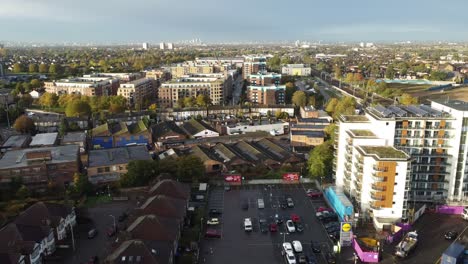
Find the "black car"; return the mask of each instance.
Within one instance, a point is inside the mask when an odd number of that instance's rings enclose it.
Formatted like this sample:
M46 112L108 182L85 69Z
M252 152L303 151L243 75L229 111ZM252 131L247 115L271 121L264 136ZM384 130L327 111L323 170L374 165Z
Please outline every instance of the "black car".
M315 241L311 241L311 245L313 253L321 253L321 247L320 243L319 243Z
M307 255L306 258L307 264L316 264L317 262L317 260L315 256L313 255Z
M331 226L328 228L326 228L326 230L328 234L332 233L337 232L341 229L340 228L339 226Z
M339 240L339 235L340 237L339 231L334 231L336 232L328 233L329 234L329 238L335 243Z
M445 239L448 240L453 240L457 238L458 236L458 232L454 231L448 231L445 235Z
M295 227L297 232L302 232L304 231L304 227L302 223L300 222L295 222Z
M340 223L338 222L331 222L324 224L325 229L329 228L333 226L340 226Z
M248 210L249 209L249 205L247 201L244 201L242 204L242 209L244 210Z
M282 209L286 209L288 207L287 202L286 200L281 200L280 202L280 206Z
M325 254L325 258L328 264L335 264L336 262L336 258L334 254L330 252L328 252Z
M209 214L211 216L218 216L222 214L222 212L220 210L216 209L210 209Z
M259 221L260 231L263 233L267 233L268 231L268 225L266 219L260 219Z
M128 216L129 215L125 212L121 214L118 218L119 223L120 222L123 222Z

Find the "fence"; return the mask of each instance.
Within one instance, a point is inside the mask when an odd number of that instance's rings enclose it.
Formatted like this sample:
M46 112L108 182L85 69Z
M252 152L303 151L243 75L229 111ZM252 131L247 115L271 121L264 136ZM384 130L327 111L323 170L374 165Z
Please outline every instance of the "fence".
M367 252L362 250L359 244L356 239L353 239L352 244L352 246L360 260L365 263L378 263L379 261L379 253L377 252Z

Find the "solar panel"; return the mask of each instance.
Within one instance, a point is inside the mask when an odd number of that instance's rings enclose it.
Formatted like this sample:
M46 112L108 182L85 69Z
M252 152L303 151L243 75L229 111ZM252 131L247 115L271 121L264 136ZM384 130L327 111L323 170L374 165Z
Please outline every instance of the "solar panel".
M406 116L407 112L396 106L389 106L388 109L390 109L393 113L399 117L401 117Z
M384 117L389 117L392 113L392 111L380 105L375 106L374 108L378 113Z
M407 106L406 109L411 112L417 116L421 117L426 116L429 114L428 112L416 106L410 105L411 106Z
M430 107L431 106L424 105L420 105L419 107L424 110L431 113L431 115L435 117L439 117L443 116L443 113L440 111Z

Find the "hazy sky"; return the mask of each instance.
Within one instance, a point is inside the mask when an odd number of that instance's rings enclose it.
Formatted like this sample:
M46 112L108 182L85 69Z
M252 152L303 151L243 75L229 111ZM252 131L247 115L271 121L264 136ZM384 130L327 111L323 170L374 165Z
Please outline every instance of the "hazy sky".
M465 11L468 7L468 0L326 0L235 0L229 1L217 0L21 0L0 0L0 41L29 41L52 42L68 41L87 42L150 42L188 40L194 38L200 38L204 41L277 41L288 40L361 41L422 41L433 40L468 41L468 21L465 17Z

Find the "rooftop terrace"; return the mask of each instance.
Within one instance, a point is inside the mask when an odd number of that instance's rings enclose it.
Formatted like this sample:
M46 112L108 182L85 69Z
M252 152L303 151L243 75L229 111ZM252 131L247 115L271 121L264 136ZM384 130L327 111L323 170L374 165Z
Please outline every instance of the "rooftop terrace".
M407 154L402 151L390 146L359 146L359 147L364 155L372 156L376 156L377 159L393 159L406 160L410 157Z

